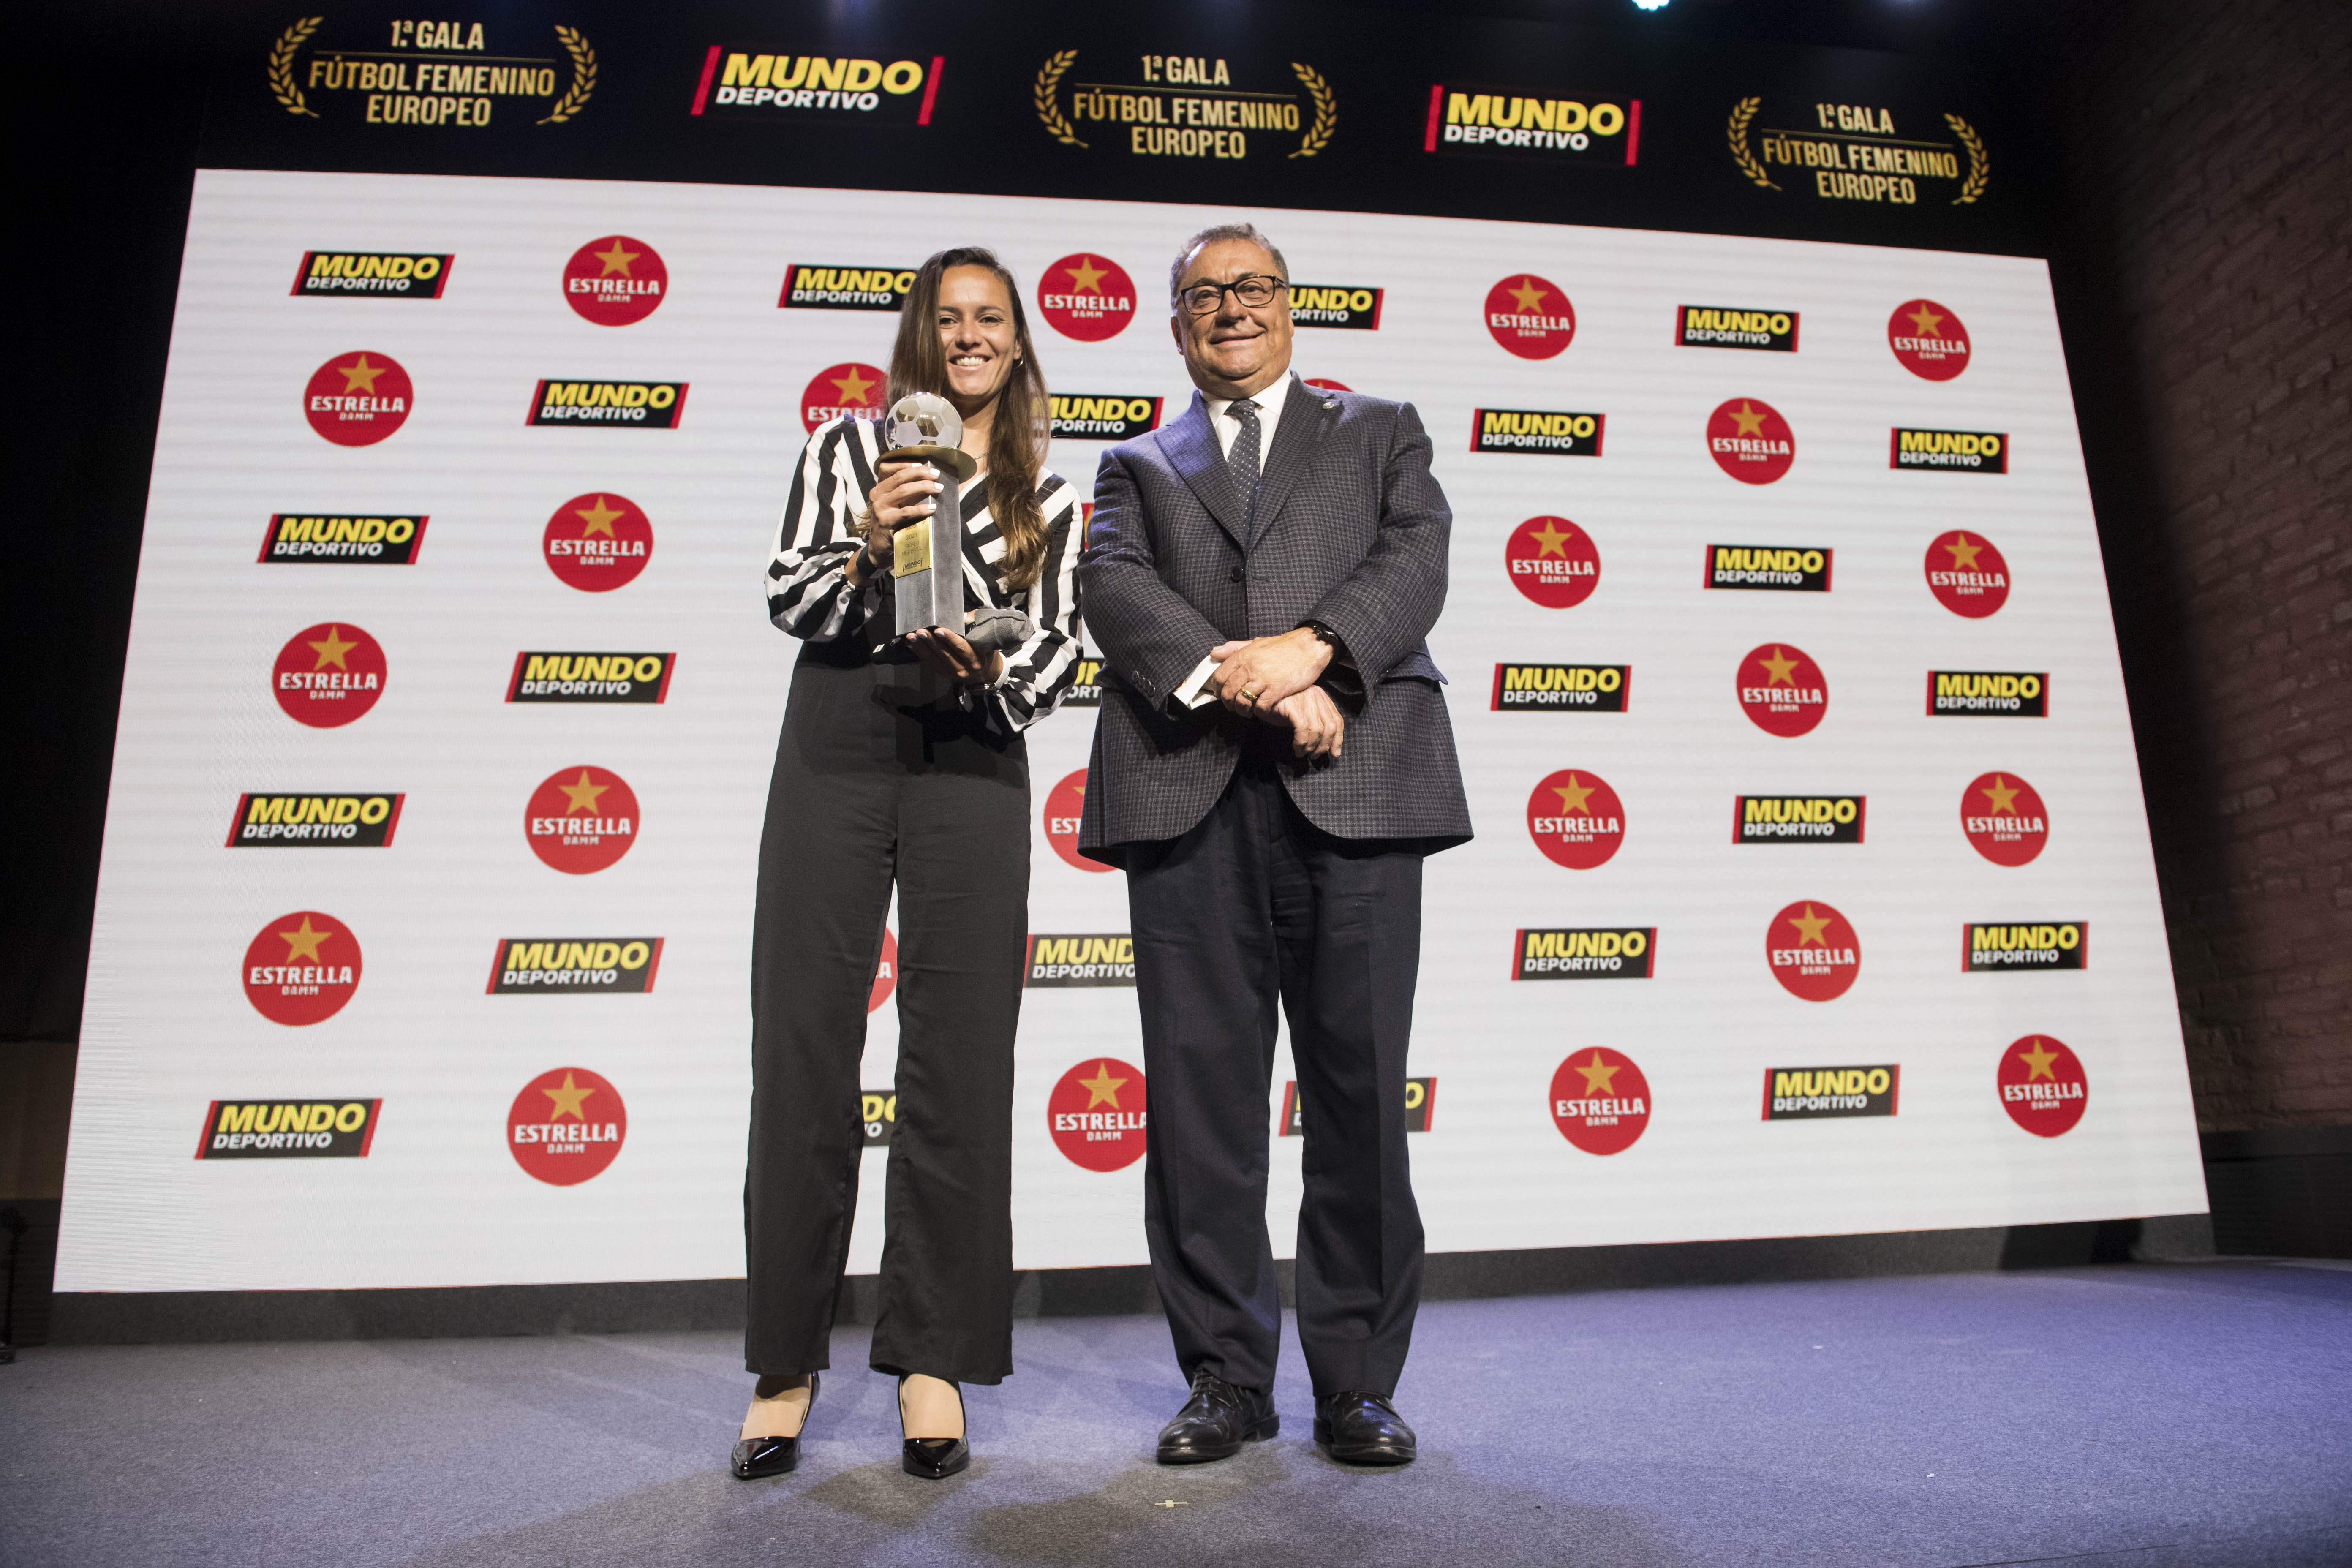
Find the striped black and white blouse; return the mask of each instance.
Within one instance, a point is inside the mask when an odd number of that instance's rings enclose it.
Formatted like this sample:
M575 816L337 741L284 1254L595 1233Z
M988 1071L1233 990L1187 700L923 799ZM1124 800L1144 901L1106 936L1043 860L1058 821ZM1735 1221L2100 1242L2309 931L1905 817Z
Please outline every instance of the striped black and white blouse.
M887 634L866 624L882 610L878 583L870 577L863 590L849 587L845 568L864 542L854 518L878 480L876 469L881 449L879 422L845 416L824 425L809 438L796 470L764 581L772 623L794 637L813 641L863 637L879 643ZM1071 689L1081 648L1074 571L1084 542L1076 496L1060 475L1043 472L1036 491L1049 542L1039 577L1027 589L1011 590L999 574L1006 545L987 507L989 475L962 488L965 607L1014 608L1028 616L1037 630L1005 657L1003 672L992 685L963 700L991 730L1006 736L1025 729L1052 711Z

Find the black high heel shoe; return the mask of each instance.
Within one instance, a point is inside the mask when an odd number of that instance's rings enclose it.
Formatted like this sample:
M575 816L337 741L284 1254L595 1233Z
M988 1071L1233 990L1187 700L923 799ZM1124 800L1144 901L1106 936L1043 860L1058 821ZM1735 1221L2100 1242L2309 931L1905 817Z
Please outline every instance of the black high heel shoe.
M908 1474L925 1479L941 1479L964 1470L971 1462L971 1453L967 1438L918 1438L906 1436L903 1391L907 1377L903 1374L898 1378L902 1444L902 1468ZM962 1405L960 1384L950 1384L956 1388L961 1412Z
M730 1456L730 1468L735 1478L748 1480L788 1473L795 1468L800 1453L800 1434L790 1436L764 1436L737 1439ZM803 1435L818 1393L821 1374L812 1373L809 1377L810 1402L802 1427Z

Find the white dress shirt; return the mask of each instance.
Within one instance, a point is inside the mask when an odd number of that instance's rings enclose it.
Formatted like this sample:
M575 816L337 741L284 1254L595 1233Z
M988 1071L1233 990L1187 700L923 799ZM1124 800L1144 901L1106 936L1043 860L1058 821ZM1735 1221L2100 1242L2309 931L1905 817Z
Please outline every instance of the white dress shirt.
M1251 398L1260 412L1260 472L1274 443L1275 432L1295 377L1286 373ZM1229 459L1242 429L1241 421L1230 414L1234 399L1206 399L1204 407L1223 455ZM1196 708L1216 700L1205 686L1218 666L1213 658L1206 657L1175 689L1171 696L1182 707Z

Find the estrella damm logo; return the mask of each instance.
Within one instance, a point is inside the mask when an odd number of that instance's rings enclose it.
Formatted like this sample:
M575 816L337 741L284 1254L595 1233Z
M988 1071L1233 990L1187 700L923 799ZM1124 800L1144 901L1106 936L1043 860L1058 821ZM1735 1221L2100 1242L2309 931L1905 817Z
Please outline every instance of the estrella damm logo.
M881 945L877 956L876 971L869 987L868 1010L870 1014L879 1009L894 992L897 979L897 946L894 934L886 924L883 933Z
M1599 413L1562 412L1475 408L1471 450L1475 453L1520 453L1596 458L1601 455L1606 416Z
M603 870L619 860L636 841L641 822L637 800L627 783L618 774L592 765L562 768L541 782L527 802L525 819L527 843L547 866L569 875L585 875Z
M345 48L311 44L324 19L316 16L297 21L278 37L268 58L268 83L274 100L289 114L315 121L327 117L310 100L334 106L336 94L357 96L362 118L368 124L487 128L502 99L525 100L508 107L510 124L517 108L536 125L567 122L584 110L597 84L597 59L590 42L574 27L557 24L552 30L560 53L530 55L530 44L503 31L495 43L482 22L391 20L387 32Z
M352 998L364 969L360 946L352 930L338 919L319 910L298 910L267 924L254 936L244 957L243 978L249 1003L270 1021L291 1026L305 1026L323 1021L340 1011Z
M1816 900L1802 900L1785 907L1768 923L1767 955L1774 978L1791 994L1811 1002L1826 1002L1841 996L1851 988L1859 973L1859 939L1852 924L1831 905Z
M1684 305L1676 307L1676 346L1793 353L1797 351L1801 315L1798 311L1707 306Z
M677 656L674 652L650 653L540 652L528 650L518 653L505 700L510 703L621 703L656 704L664 702Z
M1966 618L1979 619L1996 613L2005 604L2011 582L2002 553L1979 533L1973 541L1966 531L1953 531L1938 536L1927 550L1924 569L1930 591L1944 607Z
M1433 1077L1405 1079L1404 1101L1405 1129L1410 1134L1431 1131L1436 1079ZM1296 1137L1304 1135L1303 1102L1296 1080L1287 1080L1285 1087L1277 1132L1280 1136Z
M740 111L721 118L852 120L860 123L929 124L945 58L882 60L731 50L719 44L708 47L688 114L701 118L709 110Z
M1710 415L1706 433L1709 454L1723 472L1740 482L1755 485L1775 482L1789 471L1794 457L1793 431L1787 420L1773 407L1751 397L1724 402Z
M1630 698L1630 665L1586 665L1517 663L1496 665L1490 710L1498 711L1564 711L1625 712Z
M1496 343L1517 357L1533 360L1550 359L1564 351L1573 340L1577 325L1572 302L1559 286L1535 275L1526 273L1499 280L1490 289L1484 305L1484 320Z
M1108 395L1057 394L1051 395L1050 435L1051 438L1119 441L1159 428L1164 400L1157 397Z
M819 372L805 387L801 405L804 428L811 434L830 421L844 417L879 418L883 412L880 398L887 384L887 373L880 368L855 362L845 362Z
M1030 934L1028 941L1024 984L1030 988L1053 988L1113 986L1131 987L1136 984L1134 942L1129 932L1092 934Z
M1925 299L1916 299L1897 307L1889 319L1887 331L1891 351L1906 370L1927 380L1940 382L1955 378L1968 367L1970 353L1969 334L1954 311Z
M1961 825L1971 845L1988 859L2005 867L2020 867L2037 858L2048 842L2049 820L2045 805L2032 786L2021 776L1996 772L1979 775L1962 792Z
M1653 977L1658 928L1520 929L1515 934L1513 980L1647 979Z
M307 628L287 640L272 667L272 690L282 710L299 722L314 728L333 728L353 722L369 711L383 694L388 679L388 663L381 645L363 629L345 624L327 623Z
M2047 716L2050 681L2049 672L1928 671L1927 712L1931 716L1969 715L2042 718Z
M1073 1067L1062 1075L1048 1097L1048 1132L1059 1150L1076 1164L1097 1173L1118 1170L1144 1156L1148 1136L1148 1102L1144 1072L1118 1059L1095 1058Z
M1626 814L1614 789L1596 774L1564 769L1549 775L1531 791L1527 810L1528 831L1539 850L1555 863L1572 869L1585 870L1599 867L1613 857L1623 842Z
M305 251L290 296L317 298L363 295L417 300L438 300L446 285L455 254Z
M2087 968L2087 921L1968 922L1963 927L1963 972L1969 973L2018 973L2037 970L2082 970Z
M636 428L674 429L681 417L689 384L683 382L617 381L560 381L544 378L538 383L527 424L533 426L610 424Z
M1083 767L1061 778L1049 791L1043 811L1043 825L1051 846L1061 858L1071 867L1087 872L1108 872L1114 868L1081 855L1078 845L1088 772Z
M1899 1065L1890 1064L1838 1068L1767 1068L1764 1073L1763 1121L1895 1115L1899 1092Z
M1801 649L1775 643L1753 648L1738 667L1736 689L1745 715L1767 732L1788 739L1806 734L1819 725L1825 715L1828 694L1824 673Z
M895 1089L862 1089L859 1099L859 1118L863 1131L863 1147L870 1148L888 1145L895 1129L897 1094Z
M1077 49L1064 49L1047 58L1033 84L1033 99L1039 121L1056 142L1087 150L1091 135L1114 147L1123 144L1130 155L1236 160L1288 147L1287 158L1313 157L1330 142L1338 124L1337 99L1328 80L1310 65L1290 62L1290 69L1307 101L1288 79L1250 79L1248 90L1236 85L1234 70L1223 58L1153 54L1141 55L1138 79L1129 82L1074 82L1065 100L1065 79L1080 57Z
M1710 544L1706 547L1706 574L1703 586L1708 589L1828 592L1832 584L1833 552L1830 548Z
M1832 795L1735 796L1735 844L1841 843L1860 844L1864 841L1865 797Z
M816 264L788 264L777 303L780 309L813 309L897 312L902 310L919 269Z
M2078 1124L2087 1106L2087 1079L2080 1060L2064 1043L2049 1037L2031 1036L2012 1043L2003 1056L1996 1078L2003 1108L2021 1129L2041 1136L2055 1138Z
M207 1108L195 1156L199 1159L364 1157L369 1153L382 1103L380 1099L213 1100Z
M404 565L415 563L429 518L423 514L409 516L338 516L306 514L272 514L257 560L258 563L356 563Z
M1288 290L1291 318L1295 326L1353 330L1378 331L1384 295L1383 289L1293 283Z
M645 319L659 307L668 289L668 276L663 259L648 243L626 236L611 235L585 242L568 260L562 275L563 296L568 305L583 319L599 325L625 326Z
M542 555L551 572L567 585L584 592L608 592L627 584L647 566L654 541L650 521L642 509L625 497L610 492L572 497L551 514L541 536Z
M520 1166L531 1177L552 1185L572 1186L602 1173L620 1153L627 1131L626 1109L614 1084L585 1068L558 1068L536 1077L520 1091L509 1113L509 1150Z
M1651 1112L1651 1090L1641 1069L1623 1055L1605 1047L1580 1047L1559 1064L1550 1081L1548 1108L1560 1134L1581 1152L1604 1156L1622 1152L1638 1140L1645 1130Z
M415 405L415 387L404 367L385 354L366 350L333 357L319 367L306 384L303 403L305 417L316 434L340 447L371 446L388 438L403 426Z
M1076 662L1072 675L1072 683L1058 705L1063 708L1099 708L1102 696L1101 676L1104 661L1099 656L1083 655Z
M1958 431L1896 426L1890 430L1890 468L1897 469L1939 469L1988 474L2004 474L2008 471L2009 437L2006 433Z
M227 847L391 847L405 796L399 793L352 794L310 793L288 794L247 793L239 795L226 843Z
M1506 564L1511 582L1527 598L1548 608L1570 608L1589 598L1599 585L1601 561L1592 534L1564 518L1547 515L1524 520L1506 539Z
M1083 342L1101 342L1117 335L1135 318L1139 296L1130 278L1114 259L1082 251L1061 258L1040 272L1036 296L1041 314L1063 335Z
M609 938L500 938L486 994L645 994L653 992L665 939L658 937L616 937Z
M1589 94L1576 100L1511 90L1484 90L1437 82L1431 89L1424 131L1424 153L1489 153L1583 164L1635 166L1638 159L1641 100L1627 98L1607 102Z
M1906 120L1899 129L1888 108L1827 102L1775 105L1760 132L1755 124L1765 106L1761 97L1751 95L1736 100L1727 126L1729 151L1739 172L1753 185L1769 191L1808 191L1817 198L1914 206L1924 201L1955 206L1979 201L1989 182L1989 158L1982 138L1967 121L1947 111L1938 125L1926 116ZM1956 141L1933 139L1948 131Z

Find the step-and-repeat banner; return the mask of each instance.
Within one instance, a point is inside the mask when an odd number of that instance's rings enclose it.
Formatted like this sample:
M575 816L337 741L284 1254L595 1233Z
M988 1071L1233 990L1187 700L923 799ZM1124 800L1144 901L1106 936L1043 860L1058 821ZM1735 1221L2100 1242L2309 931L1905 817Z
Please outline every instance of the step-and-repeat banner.
M220 111L365 138L333 154L224 155L197 178L163 408L114 771L71 1142L60 1290L337 1288L724 1277L740 1273L753 874L769 765L797 645L765 624L760 576L799 444L824 418L873 414L911 269L942 244L992 245L1018 277L1055 401L1052 466L1086 492L1105 444L1165 426L1191 395L1163 322L1165 267L1193 228L1245 216L1287 253L1301 375L1417 405L1455 516L1450 602L1434 633L1479 837L1431 861L1409 1110L1416 1185L1435 1250L1485 1249L2047 1222L2203 1209L2193 1122L2122 682L2046 267L1952 244L1952 214L1988 197L1984 132L1874 104L1683 95L1772 232L1794 203L1879 205L1877 243L1377 211L1268 198L1347 137L1517 188L1631 172L1693 131L1579 77L1421 82L1402 132L1335 66L1055 48L977 81L1027 117L1003 160L1072 159L1071 195L877 191L881 169L814 168L783 133L761 181L396 171L586 121L606 107L597 38L566 24L526 48L494 24L296 20L227 80ZM1015 1248L1023 1268L1142 1262L1140 1159L1150 1134L1122 877L1075 854L1093 687L1031 731L1034 873L1015 1112ZM874 125L931 153L934 187L988 140L950 141L953 51L786 50L678 47L676 79L629 88L694 132ZM877 1266L896 1040L888 943L865 1047L868 1159L851 1268ZM1283 1056L1266 1105L1277 1251L1287 1252L1304 1117ZM1198 187L1218 162L1291 164L1228 200L1150 200L1162 165Z

